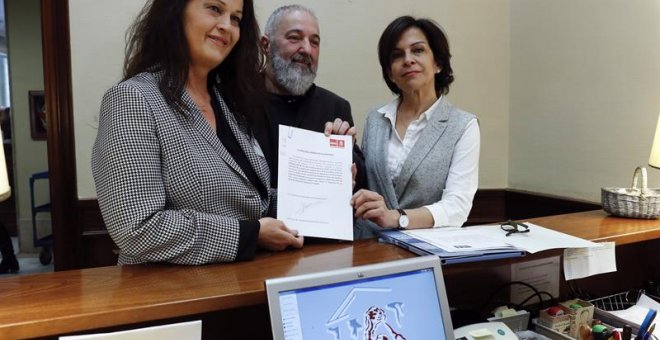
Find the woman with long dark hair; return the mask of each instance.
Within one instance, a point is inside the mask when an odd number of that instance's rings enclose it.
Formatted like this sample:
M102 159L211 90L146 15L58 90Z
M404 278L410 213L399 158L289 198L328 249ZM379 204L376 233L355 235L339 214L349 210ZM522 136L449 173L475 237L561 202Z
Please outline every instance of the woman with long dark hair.
M251 259L258 247L274 250L303 246L303 239L279 221L268 217L275 192L269 188L270 180L268 166L252 132L255 124L262 124L261 100L264 96L263 81L259 74L261 59L258 41L260 35L251 0L152 0L147 3L129 32L123 81L106 92L102 102L99 129L92 156L92 168L100 208L109 233L119 248L119 264L150 262L166 262L184 264L199 264Z

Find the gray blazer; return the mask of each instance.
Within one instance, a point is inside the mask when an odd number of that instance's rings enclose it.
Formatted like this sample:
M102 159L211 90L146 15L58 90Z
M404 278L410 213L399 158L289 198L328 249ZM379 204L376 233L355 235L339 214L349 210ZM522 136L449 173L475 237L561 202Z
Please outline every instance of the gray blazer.
M377 192L383 196L389 209L406 208L417 208L434 203L441 200L452 159L454 147L464 132L469 122L476 117L472 114L461 110L453 106L444 98L435 109L428 124L422 132L419 139L410 152L395 183L391 181L387 168L388 148L390 137L393 132L391 123L382 113L375 109L369 112L365 127L362 146L366 162L368 185L369 189ZM375 226L375 224L365 221L358 221L359 228L366 229L365 224ZM370 237L369 232L357 231L356 237Z
M183 101L195 110L180 114L167 104L158 87L159 74L142 73L109 89L103 98L98 132L92 155L92 168L101 212L110 235L120 250L119 265L146 262L168 262L182 264L198 264L231 261L236 257L239 240L239 220L257 220L267 213L273 192L264 200L228 152L188 95L184 93ZM268 188L270 181L268 166L264 158L256 154L246 128L238 123L221 98L220 106L234 134L261 182Z

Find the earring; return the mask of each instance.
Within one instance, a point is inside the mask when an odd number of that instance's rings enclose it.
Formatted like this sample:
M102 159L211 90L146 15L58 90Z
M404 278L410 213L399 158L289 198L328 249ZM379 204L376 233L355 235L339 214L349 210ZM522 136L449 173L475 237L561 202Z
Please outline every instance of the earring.
M436 74L440 73L440 69L436 69L435 72Z

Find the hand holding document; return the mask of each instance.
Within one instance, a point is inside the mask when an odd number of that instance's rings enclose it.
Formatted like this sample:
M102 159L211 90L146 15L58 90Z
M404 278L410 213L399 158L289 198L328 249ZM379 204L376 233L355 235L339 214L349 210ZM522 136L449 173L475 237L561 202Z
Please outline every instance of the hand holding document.
M279 129L277 218L285 223L289 228L298 230L301 235L306 236L348 240L353 240L353 221L350 203L352 188L351 168L352 162L352 136L334 135L327 137L322 133L281 125Z

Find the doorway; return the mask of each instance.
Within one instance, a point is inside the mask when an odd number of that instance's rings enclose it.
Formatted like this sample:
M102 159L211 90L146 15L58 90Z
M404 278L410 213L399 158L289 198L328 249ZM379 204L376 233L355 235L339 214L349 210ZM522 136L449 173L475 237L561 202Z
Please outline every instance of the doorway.
M14 206L13 227L9 228L11 234L18 237L17 247L20 248L19 262L28 262L21 266L20 273L35 271L52 271L54 267L43 267L38 258L39 252L44 244L35 242L35 238L41 242L46 236L52 234L51 220L48 213L42 213L33 218L33 205L44 205L50 202L49 181L40 181L31 185L31 175L48 171L47 139L47 120L44 93L41 16L41 0L5 0L2 4L0 30L5 48L6 63L5 78L0 70L0 82L4 83L0 94L0 101L6 93L6 105L9 109L8 119L10 123L5 125L4 134L9 136L3 142L11 182L12 198L6 203ZM34 201L31 200L31 192L34 193ZM0 69L3 65L0 59ZM50 256L50 249L46 252Z

